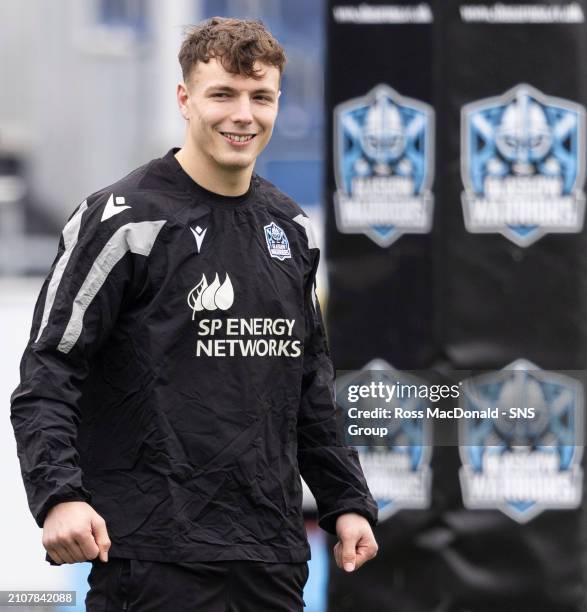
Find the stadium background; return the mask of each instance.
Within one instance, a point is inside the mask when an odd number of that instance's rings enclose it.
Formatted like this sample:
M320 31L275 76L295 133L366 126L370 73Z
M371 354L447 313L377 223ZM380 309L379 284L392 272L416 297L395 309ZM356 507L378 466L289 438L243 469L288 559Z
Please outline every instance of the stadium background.
M328 307L328 323L336 366L358 370L377 358L398 368L501 368L521 357L551 368L583 369L587 345L587 327L582 321L585 303L582 225L550 237L546 228L466 230L463 223L460 109L467 103L491 98L527 100L529 89L514 89L528 82L543 93L546 107L556 97L586 105L587 85L583 63L587 53L586 0L524 0L504 2L442 0L357 3L307 0L5 0L0 5L0 310L2 322L0 385L6 403L17 382L19 359L26 341L36 294L54 256L63 222L85 196L182 141L183 123L176 108L175 85L180 76L176 58L184 26L214 15L261 18L284 45L288 56L276 132L255 169L304 206L329 257L322 260L319 280L321 299ZM376 606L383 612L540 612L575 612L585 607L583 505L572 510L547 512L523 525L495 510L464 510L457 481L458 459L454 448L435 449L433 492L425 510L408 505L379 529L381 553L370 569L351 577L339 573L330 583L331 612ZM432 190L435 212L420 228L403 230L388 223L340 231L332 193L342 193L335 138L348 123L334 121L337 114L377 102L429 123L427 141L410 160L415 163L427 151L420 195ZM7 410L0 440L2 475L0 590L74 589L82 611L89 564L51 568L45 562L38 531L28 511ZM315 525L310 497L306 499L312 558L305 596L308 612L325 612L331 543ZM573 24L533 23L511 23L505 26L487 25L498 13L468 13L474 22L480 14L487 23L471 25L459 6L559 7ZM584 123L580 123L577 184L582 194L584 175ZM379 159L381 177L395 162ZM517 603L507 607L507 589L517 593ZM377 498L383 508L393 502Z

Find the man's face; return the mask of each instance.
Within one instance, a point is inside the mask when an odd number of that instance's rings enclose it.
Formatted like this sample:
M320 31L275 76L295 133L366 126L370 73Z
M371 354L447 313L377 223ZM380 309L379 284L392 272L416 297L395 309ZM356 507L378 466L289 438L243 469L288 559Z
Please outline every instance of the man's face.
M197 151L223 170L240 170L251 167L270 139L277 114L280 76L278 68L262 64L254 66L261 68L260 78L255 79L227 72L219 61L213 58L208 63L198 62L192 72L183 94L181 85L178 91L179 104L184 118L188 119L188 136Z

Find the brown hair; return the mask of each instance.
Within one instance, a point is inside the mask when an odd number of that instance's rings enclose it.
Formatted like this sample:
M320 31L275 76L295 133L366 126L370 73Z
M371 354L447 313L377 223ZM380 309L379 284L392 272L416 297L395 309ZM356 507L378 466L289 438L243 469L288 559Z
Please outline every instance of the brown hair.
M260 69L253 67L256 61L278 68L281 75L286 61L285 51L260 20L244 20L232 18L214 17L189 29L180 49L178 57L186 84L192 70L199 61L206 63L212 58L217 58L228 72L254 78L259 78Z

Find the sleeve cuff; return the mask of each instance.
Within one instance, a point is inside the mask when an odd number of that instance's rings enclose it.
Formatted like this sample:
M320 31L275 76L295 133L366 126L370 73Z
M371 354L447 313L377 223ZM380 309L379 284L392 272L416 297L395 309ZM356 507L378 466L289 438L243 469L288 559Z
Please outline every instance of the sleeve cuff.
M376 510L375 513L371 512L363 507L350 506L330 512L320 517L318 522L320 527L332 535L336 535L336 522L339 516L348 513L355 513L361 515L368 521L372 528L375 528L378 519Z
M84 491L71 491L68 493L64 493L53 496L46 500L41 509L35 516L35 521L40 528L43 528L46 517L50 509L59 503L70 501L82 501L90 503L91 497L89 493Z

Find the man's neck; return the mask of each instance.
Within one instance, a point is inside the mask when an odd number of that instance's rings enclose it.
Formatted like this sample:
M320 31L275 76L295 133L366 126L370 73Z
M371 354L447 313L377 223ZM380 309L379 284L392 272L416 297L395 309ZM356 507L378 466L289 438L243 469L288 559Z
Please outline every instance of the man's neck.
M204 159L197 152L191 151L189 145L185 145L174 155L185 172L199 185L207 190L220 195L231 196L238 196L244 194L249 189L252 175L253 167L239 169L230 168L226 170L216 167L212 167L208 160Z

